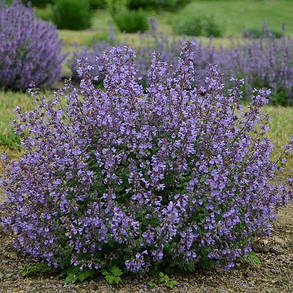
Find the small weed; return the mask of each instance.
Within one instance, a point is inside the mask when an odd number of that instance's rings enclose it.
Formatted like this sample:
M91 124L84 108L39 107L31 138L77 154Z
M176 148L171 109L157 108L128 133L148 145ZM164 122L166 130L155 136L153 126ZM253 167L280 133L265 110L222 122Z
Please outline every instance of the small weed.
M63 274L64 275L66 276L65 281L66 284L73 284L79 281L82 282L85 280L94 276L95 272L93 269L80 270L80 267L78 266L73 266L64 271Z
M53 270L52 267L50 267L42 263L39 263L35 265L27 265L19 266L18 268L20 273L23 277L30 276L35 274L42 273L50 272Z
M156 286L158 285L162 285L170 289L174 288L177 284L178 286L178 282L174 280L173 279L172 281L168 275L163 273L164 272L160 272L159 275L159 279L154 281L150 281L146 284L151 288Z
M261 264L261 260L258 257L254 252L249 252L246 258L247 261L252 264L256 265Z
M106 269L102 270L102 273L105 277L105 281L106 280L108 284L112 285L113 284L118 285L122 281L121 277L123 274L123 272L116 266L114 266L110 268L110 272L109 273Z

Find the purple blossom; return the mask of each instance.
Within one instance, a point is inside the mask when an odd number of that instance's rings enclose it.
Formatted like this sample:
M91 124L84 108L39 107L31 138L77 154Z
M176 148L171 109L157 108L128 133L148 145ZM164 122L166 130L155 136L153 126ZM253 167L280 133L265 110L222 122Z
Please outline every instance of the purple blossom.
M16 133L22 136L23 152L19 159L6 164L2 187L6 194L6 202L0 206L1 215L0 222L4 231L15 235L14 247L24 253L55 266L62 266L64 258L70 263L84 267L93 267L101 270L114 264L131 272L148 270L159 261L178 261L182 265L198 263L206 256L230 269L238 257L246 254L254 237L268 234L277 210L292 198L292 178L283 184L276 179L284 163L284 159L292 150L292 138L277 162L271 161L272 144L266 135L268 118L261 115L261 108L267 101L268 90L256 90L253 94L247 111L240 110L241 89L242 82L234 81L235 86L227 92L223 85L223 77L213 65L206 74L204 84L197 84L193 60L195 43L189 42L183 45L176 63L167 64L158 53L154 53L148 75L149 85L144 91L140 84L133 50L124 46L112 47L101 57L104 69L103 89L95 87L92 82L91 67L80 59L81 84L77 89L69 83L50 100L40 97L36 109L31 112L21 114L18 108L14 124Z

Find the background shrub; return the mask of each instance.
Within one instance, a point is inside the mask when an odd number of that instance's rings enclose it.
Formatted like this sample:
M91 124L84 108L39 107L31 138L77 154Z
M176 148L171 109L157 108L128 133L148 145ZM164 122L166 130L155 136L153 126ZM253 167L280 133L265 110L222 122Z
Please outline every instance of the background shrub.
M55 4L53 7L53 20L59 29L80 30L88 29L91 25L91 20L92 16L91 12L89 8L89 0L56 0Z
M11 6L6 6L2 0L0 3L0 87L25 90L33 82L38 86L52 86L60 78L61 64L64 58L61 54L61 44L58 40L56 29L53 25L42 21L35 18L32 9L26 7L19 1L13 2Z
M49 4L52 4L56 1L54 0L22 0L22 2L26 5L30 2L32 6L44 8L45 7Z
M113 14L113 19L116 25L117 25L121 32L132 33L138 32L142 32L146 31L149 27L149 25L147 17L142 11L138 11L123 9Z
M89 0L90 4L90 8L93 9L105 9L107 6L107 0Z
M220 37L222 34L222 28L216 23L214 18L211 16L198 16L193 14L191 15L187 15L181 16L175 20L173 27L176 33L181 34L183 34L189 36L204 36L211 37L209 36Z
M268 117L261 117L261 108L266 102L267 90L256 91L246 113L240 110L241 93L238 82L227 92L223 86L221 76L213 66L207 74L205 87L194 87L193 47L191 42L183 47L177 67L169 66L154 54L149 76L150 82L145 94L137 81L134 52L126 47L113 47L104 55L101 65L105 71L104 90L96 89L89 78L88 65L81 62L80 72L82 81L78 89L68 85L49 101L42 99L34 112L21 115L19 110L14 126L17 134L23 137L24 152L19 159L9 163L3 155L6 167L2 185L8 197L6 202L1 205L1 224L4 231L13 234L15 248L26 254L55 267L72 270L97 271L102 272L117 268L125 272L141 272L174 269L193 271L197 266L210 267L214 264L230 269L238 258L248 254L253 237L268 235L276 210L292 197L292 180L283 185L276 178L279 165L270 160L272 145L266 134ZM293 149L293 137L289 146L284 151L284 155Z
M182 8L191 1L189 0L128 0L127 5L129 9L141 9L139 8L146 9L156 9L154 10L161 9L168 9L173 10L178 8Z
M43 21L47 21L50 22L54 24L53 19L53 15L52 6L50 5L48 6L46 6L46 8L39 9L35 9L35 13L36 17L43 20Z
M211 16L204 19L204 24L203 28L205 36L209 37L213 36L214 37L218 37L222 36L222 31L223 31L222 27L215 22L215 18Z
M183 34L189 36L199 36L203 35L203 22L201 17L195 16L193 17L187 17L183 19L182 19L178 22L174 23L174 28L176 33L181 34Z
M118 12L127 7L127 0L107 0L107 8L112 15Z

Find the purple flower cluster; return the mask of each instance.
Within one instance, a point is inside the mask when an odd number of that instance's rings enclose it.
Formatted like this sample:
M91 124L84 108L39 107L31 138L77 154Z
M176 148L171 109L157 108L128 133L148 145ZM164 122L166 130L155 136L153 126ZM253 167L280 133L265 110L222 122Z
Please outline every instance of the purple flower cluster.
M261 108L266 103L269 92L265 90L255 90L247 111L243 111L239 104L241 93L238 80L227 93L222 83L222 77L214 66L210 68L203 85L194 86L194 44L190 42L184 45L175 66L162 61L158 54L154 54L148 75L149 85L144 91L138 81L134 52L126 46L111 47L103 56L104 88L97 88L93 85L90 74L92 67L81 62L79 71L81 75L80 87L76 88L69 84L49 101L41 97L35 110L21 115L19 108L15 126L16 132L23 137L22 144L25 150L19 159L6 165L2 186L8 196L1 208L0 222L4 231L15 236L14 244L16 249L56 267L64 266L65 260L74 265L100 270L115 265L132 272L146 271L159 264L166 266L173 264L180 266L201 264L206 258L229 269L236 259L249 251L251 241L255 236L268 234L277 208L287 203L292 196L292 179L283 185L277 180L278 164L271 161L270 156L273 147L266 135L268 118L261 115ZM293 138L282 154L292 152Z
M61 68L61 64L65 56L61 56L61 43L58 39L55 27L48 23L36 19L32 9L24 6L21 2L16 0L9 6L2 0L0 2L0 87L14 89L27 89L32 82L38 86L51 86L60 78Z
M278 39L271 35L266 35L262 38L257 40L247 40L237 43L231 43L230 47L225 47L216 48L211 39L207 46L198 41L194 47L195 56L193 61L195 68L195 79L197 83L204 86L206 74L209 70L210 65L217 65L219 70L224 76L225 85L228 89L230 85L230 78L235 77L245 79L246 85L244 98L249 99L254 88L269 88L272 92L272 98L271 102L278 104L293 104L293 67L292 62L293 54L293 41L285 37ZM150 32L139 35L141 45L136 48L136 63L142 83L145 85L149 83L147 73L151 65L151 56L154 51L159 52L163 60L169 63L176 65L177 59L184 40L168 39L164 34L157 31L156 24L152 19ZM97 76L104 77L98 69L101 68L101 57L104 51L111 45L104 43L94 45L91 49L87 48L75 55L72 62L72 71L74 76L77 76L77 60L85 56L93 67L92 74L93 78Z
M105 77L103 72L102 59L104 52L112 46L107 42L103 41L93 44L92 48L85 47L80 51L75 52L72 59L71 60L71 65L70 63L72 74L72 79L75 80L80 80L80 76L78 72L80 66L79 65L79 60L86 59L87 63L90 64L91 68L89 73L92 79L93 80L98 81L102 81Z
M273 36L266 36L257 40L248 41L241 45L237 44L236 48L230 50L228 54L230 61L223 65L222 67L226 75L230 75L239 76L245 79L247 86L246 91L250 94L255 87L259 88L264 87L271 89L274 99L272 102L279 104L293 104L293 66L292 62L293 54L293 41L284 37L282 39L278 39Z

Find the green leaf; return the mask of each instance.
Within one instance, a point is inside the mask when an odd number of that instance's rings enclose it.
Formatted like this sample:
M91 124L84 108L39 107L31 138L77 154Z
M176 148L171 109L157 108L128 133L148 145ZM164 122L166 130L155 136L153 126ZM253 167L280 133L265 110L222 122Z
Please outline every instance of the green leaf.
M23 277L31 275L38 273L43 273L52 271L52 267L50 267L47 265L42 263L38 263L38 264L30 266L29 265L19 266L18 268L20 272Z
M100 272L105 276L109 275L108 271L104 269Z
M160 281L162 283L168 282L169 280L169 276L165 274L162 274Z
M255 264L261 264L261 261L258 257L254 252L249 252L247 256L247 259L250 263Z
M192 264L187 264L184 268L186 271L193 272L195 271L195 265L191 263Z
M117 285L123 280L119 277L111 275L110 276L109 274L105 276L105 278L108 284L112 285L114 283Z
M152 287L156 286L155 282L151 281L150 281L146 284L150 287Z
M78 279L77 275L74 273L69 273L66 278L65 281L66 284L70 284L68 283L72 284L75 283Z
M124 273L116 266L112 266L110 269L110 271L114 276L118 276L118 277L122 275Z
M95 270L83 270L85 271L81 271L78 275L78 279L82 282L87 279L93 276L95 272L93 271Z
M173 280L172 282L172 280L167 282L166 281L165 286L171 289L176 285L178 285L178 282Z
M105 278L108 284L111 284L109 285L113 284L114 280L112 275L106 275Z
M120 277L113 276L114 282L118 285L122 280Z

